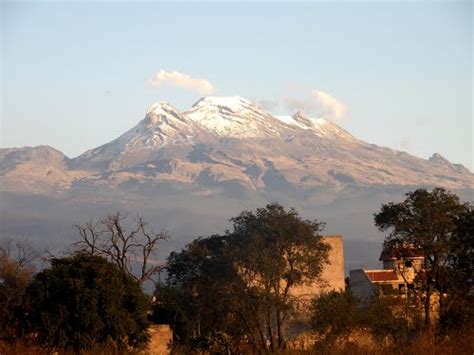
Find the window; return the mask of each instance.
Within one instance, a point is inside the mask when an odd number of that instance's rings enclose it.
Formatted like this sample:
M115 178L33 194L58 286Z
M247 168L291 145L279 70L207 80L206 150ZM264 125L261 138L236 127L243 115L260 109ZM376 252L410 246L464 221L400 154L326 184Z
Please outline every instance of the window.
M412 261L410 260L405 260L404 262L404 266L407 267L412 267Z

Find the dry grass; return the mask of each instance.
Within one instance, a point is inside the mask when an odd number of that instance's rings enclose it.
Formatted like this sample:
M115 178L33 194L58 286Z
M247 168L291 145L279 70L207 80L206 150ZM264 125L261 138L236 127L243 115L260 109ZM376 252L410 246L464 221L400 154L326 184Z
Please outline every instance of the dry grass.
M425 332L421 333L408 344L399 344L387 346L382 346L374 348L352 342L347 342L338 346L321 346L316 350L288 350L278 353L284 355L297 354L301 355L312 354L330 355L334 354L349 355L364 355L368 354L381 355L391 354L396 355L422 355L426 354L441 355L470 355L474 354L474 327L467 327L456 331L452 331L447 335L440 337L436 337L434 332ZM56 352L39 347L34 345L18 342L14 344L0 342L0 355L15 355L19 354L30 355L56 354L61 355L76 354L78 353L60 351ZM108 347L104 347L80 353L84 355L95 355L124 354ZM189 354L189 351L184 351L178 347L172 350L174 354ZM140 354L147 354L147 352L143 352Z

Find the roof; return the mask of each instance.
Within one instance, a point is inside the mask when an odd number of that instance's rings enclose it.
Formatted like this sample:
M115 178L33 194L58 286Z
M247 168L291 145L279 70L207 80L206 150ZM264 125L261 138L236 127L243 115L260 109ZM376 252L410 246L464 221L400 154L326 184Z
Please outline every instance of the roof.
M383 282L398 281L399 279L395 271L393 270L364 270L365 273L371 282Z

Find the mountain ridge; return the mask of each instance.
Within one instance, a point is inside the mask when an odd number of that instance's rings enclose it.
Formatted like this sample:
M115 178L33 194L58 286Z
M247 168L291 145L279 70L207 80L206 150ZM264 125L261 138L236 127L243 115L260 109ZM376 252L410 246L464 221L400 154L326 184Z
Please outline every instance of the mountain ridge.
M343 234L345 242L358 240L376 244L378 252L382 237L373 224L373 214L380 209L381 203L401 200L405 193L419 187L441 186L450 189L467 201L473 201L474 177L469 170L436 154L427 160L406 153L364 142L330 121L308 117L300 112L290 116L276 117L244 99L218 99L213 98L182 112L168 103L161 102L151 105L135 126L109 142L91 149L72 159L52 147L46 146L0 149L0 237L25 238L41 248L62 250L78 238L72 225L119 211L131 215L141 214L155 226L168 230L173 239L161 251L162 258L196 237L215 234L229 229L228 219L244 210L254 209L272 201L295 208L306 218L326 222L325 234ZM346 256L347 264L359 267L363 256L376 263L378 255L375 251L369 258L367 246L356 244L357 250L348 249ZM234 131L225 128L234 126L241 128ZM193 120L187 116L191 109ZM251 132L241 132L248 127Z
M229 187L264 191L298 189L309 190L326 186L419 185L444 186L448 188L474 188L474 175L461 164L453 164L436 152L428 161L406 153L364 142L334 123L322 118L313 118L298 112L290 116L275 116L242 97L203 97L186 111L180 111L167 102L158 102L151 105L137 125L110 142L87 151L75 158L69 158L54 148L45 146L29 148L5 148L0 150L0 191L29 191L37 193L57 193L86 186L108 186L118 188L126 188L138 183L158 186L163 183L181 183L193 185L197 193L219 193Z

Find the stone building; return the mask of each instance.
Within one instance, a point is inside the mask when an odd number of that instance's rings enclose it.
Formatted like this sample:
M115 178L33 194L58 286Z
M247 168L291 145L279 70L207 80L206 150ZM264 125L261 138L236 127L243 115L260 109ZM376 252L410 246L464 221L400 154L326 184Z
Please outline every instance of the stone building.
M322 237L325 243L329 244L331 248L329 252L329 264L325 265L321 276L323 283L317 282L311 285L304 285L297 287L292 290L292 295L299 297L302 302L309 301L317 295L333 290L344 290L345 286L344 273L344 265L343 242L341 235L327 235Z

